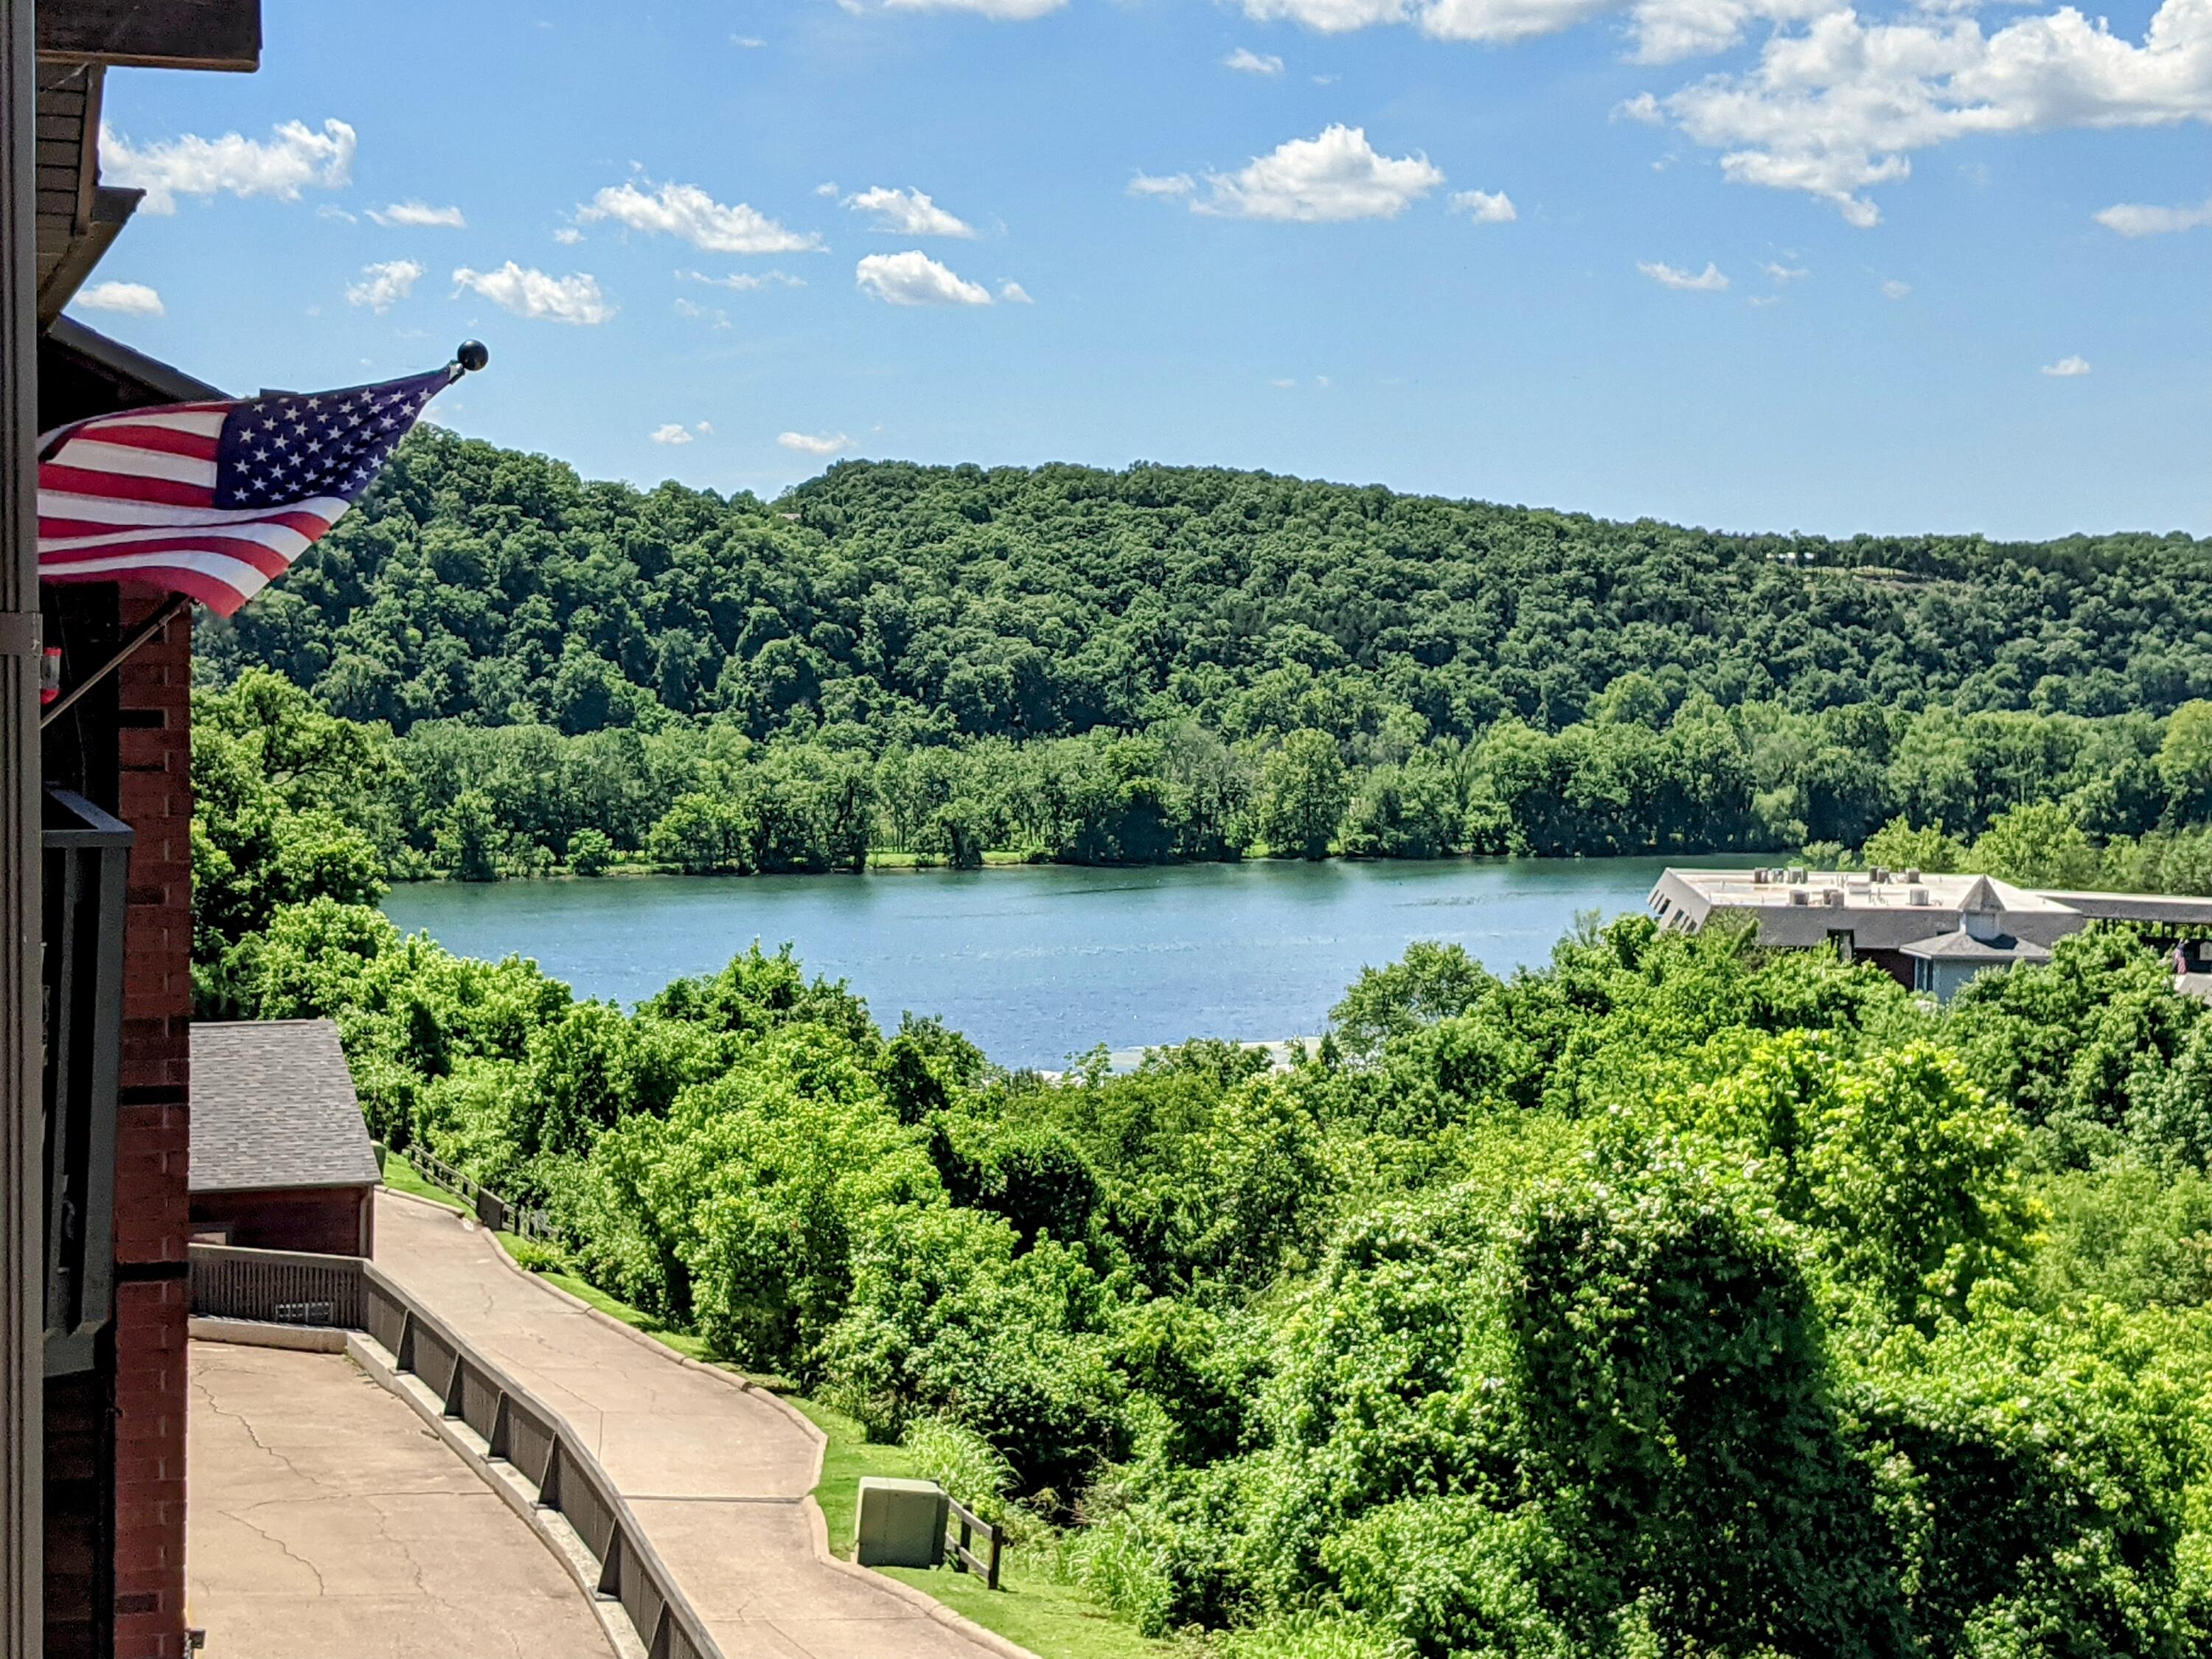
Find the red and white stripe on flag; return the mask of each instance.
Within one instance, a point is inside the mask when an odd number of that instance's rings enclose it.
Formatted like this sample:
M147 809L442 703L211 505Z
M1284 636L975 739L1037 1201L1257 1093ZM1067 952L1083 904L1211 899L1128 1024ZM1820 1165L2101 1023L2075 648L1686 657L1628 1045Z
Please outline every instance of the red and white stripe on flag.
M346 497L329 495L240 508L216 507L219 449L224 422L237 404L210 401L129 411L88 421L70 428L39 466L39 577L46 582L136 581L186 594L222 616L229 617L331 527L350 505Z

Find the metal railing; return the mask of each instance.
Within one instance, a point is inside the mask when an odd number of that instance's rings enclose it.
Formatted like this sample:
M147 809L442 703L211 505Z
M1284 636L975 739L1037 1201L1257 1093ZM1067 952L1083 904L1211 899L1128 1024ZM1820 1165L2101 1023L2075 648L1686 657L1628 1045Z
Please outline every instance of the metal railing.
M464 1423L485 1443L488 1458L507 1464L536 1490L536 1504L563 1516L597 1564L596 1595L619 1601L650 1659L723 1659L718 1649L650 1545L628 1505L586 1445L561 1417L541 1406L373 1264L357 1258L194 1244L189 1248L192 1313L197 1316L289 1324L325 1324L363 1332L392 1356L397 1371L415 1377L442 1402L444 1416ZM326 1320L306 1316L328 1309Z
M947 1548L956 1571L978 1573L984 1577L988 1590L999 1589L1002 1541L1002 1529L985 1522L956 1498L948 1496ZM979 1534L988 1553L980 1558L971 1547Z
M495 1231L507 1231L550 1243L558 1243L550 1216L544 1211L513 1204L484 1187L480 1182L418 1147L392 1153L405 1161L427 1182L467 1201L480 1224Z
M49 787L44 799L41 929L45 1220L44 1340L46 1374L53 1376L93 1370L96 1334L111 1318L113 1280L112 1209L121 1025L127 860L135 837L132 829L79 794Z

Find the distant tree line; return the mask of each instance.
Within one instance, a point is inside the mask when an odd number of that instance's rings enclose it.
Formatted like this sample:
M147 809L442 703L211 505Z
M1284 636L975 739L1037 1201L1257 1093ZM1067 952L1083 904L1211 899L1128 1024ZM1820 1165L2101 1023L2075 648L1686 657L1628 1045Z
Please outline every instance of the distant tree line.
M1624 674L1649 675L1636 696L1676 709L1701 694L1723 708L1771 702L1797 714L1851 705L2156 715L2212 692L2212 562L2190 537L2102 536L2030 546L1936 537L1850 539L1734 535L1199 468L1030 469L843 463L774 503L685 489L581 482L568 466L426 428L413 434L381 482L305 562L230 622L204 622L196 647L217 681L261 664L312 690L333 713L406 731L422 720L546 726L568 735L710 717L753 738L822 737L833 749L1147 730L1187 717L1229 740L1307 726L1346 735L1405 709L1428 738L1469 740L1508 718L1552 732L1592 718ZM1650 725L1652 708L1614 709Z
M1224 860L1251 856L1418 858L1458 854L1695 854L1796 849L1835 863L1887 826L1928 837L1897 864L1982 868L2039 884L2203 890L2212 879L2212 702L2191 702L2165 719L1847 705L1803 714L1770 702L1723 708L1700 692L1671 705L1649 675L1624 674L1581 720L1553 733L1509 717L1470 739L1434 736L1405 708L1346 711L1315 692L1283 708L1280 722L1223 734L1186 715L1141 730L1018 741L1000 737L871 745L788 733L759 740L718 720L565 735L546 726L421 721L404 734L330 714L313 696L266 670L247 670L230 687L198 692L198 769L209 811L206 881L221 901L228 836L272 835L276 799L307 814L279 868L301 870L312 848L357 891L360 879L603 873L621 865L708 874L854 870L886 857L972 868L987 854L1088 865Z
M1972 539L1737 537L1202 469L985 469L843 464L779 501L581 482L562 465L423 430L375 489L301 568L232 621L204 620L195 643L208 685L268 667L343 719L397 734L386 841L402 873L524 871L630 854L692 868L837 868L872 846L964 861L983 848L1107 861L1231 856L1252 849L1392 856L1464 850L1565 853L1857 842L1893 812L1971 836L2008 805L2068 795L2099 838L2195 820L2203 797L2158 774L2161 718L2212 693L2212 562L2189 537L2118 536L2016 546Z

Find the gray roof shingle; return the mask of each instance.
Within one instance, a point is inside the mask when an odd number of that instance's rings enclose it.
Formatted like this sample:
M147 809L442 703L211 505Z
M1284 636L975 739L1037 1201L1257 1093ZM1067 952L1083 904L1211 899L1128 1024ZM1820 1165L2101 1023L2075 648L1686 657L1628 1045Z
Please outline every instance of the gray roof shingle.
M380 1177L351 1077L333 1023L319 1019L195 1024L191 1028L190 1188L193 1193L376 1185Z
M1987 939L1978 939L1961 929L1933 936L1900 947L1903 954L1931 960L1986 963L2043 963L2051 959L2051 951L2040 945L2001 933Z

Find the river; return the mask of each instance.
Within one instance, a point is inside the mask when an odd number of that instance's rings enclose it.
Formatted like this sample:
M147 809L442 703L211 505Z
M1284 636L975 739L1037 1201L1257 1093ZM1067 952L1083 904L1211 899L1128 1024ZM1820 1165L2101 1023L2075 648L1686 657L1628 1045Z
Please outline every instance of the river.
M974 872L722 878L677 877L401 885L383 905L395 922L467 956L526 955L581 994L635 1003L676 977L714 971L757 939L769 949L788 940L810 973L844 978L887 1027L905 1010L940 1016L1003 1065L1052 1068L1100 1042L1120 1051L1204 1036L1276 1040L1320 1032L1329 1008L1363 966L1392 961L1415 939L1456 942L1496 973L1542 963L1579 912L1638 910L1666 860L1643 859L1274 863L1110 869L1037 866Z

